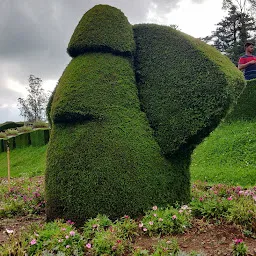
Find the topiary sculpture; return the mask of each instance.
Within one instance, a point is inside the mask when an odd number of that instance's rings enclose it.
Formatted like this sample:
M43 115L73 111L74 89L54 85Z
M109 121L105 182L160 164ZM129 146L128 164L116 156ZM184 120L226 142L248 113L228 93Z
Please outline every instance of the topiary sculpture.
M189 172L190 156L194 147L216 127L236 96L244 88L244 80L242 75L231 63L228 59L209 46L187 35L166 26L148 25L139 25L132 27L121 11L107 5L97 5L86 13L78 24L70 41L67 51L73 58L65 70L49 103L48 110L52 125L52 131L47 156L46 182L47 220L57 218L72 219L79 225L87 218L94 217L99 213L115 218L128 214L132 216L138 215L153 205L163 206L176 203L187 203L190 199L190 177Z

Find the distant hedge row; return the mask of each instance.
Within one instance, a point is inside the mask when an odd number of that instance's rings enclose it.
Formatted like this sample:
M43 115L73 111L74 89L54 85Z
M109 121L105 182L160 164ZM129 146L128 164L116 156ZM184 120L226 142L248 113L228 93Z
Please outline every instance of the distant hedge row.
M25 124L22 122L6 122L2 124L0 124L0 132L2 131L6 131L4 130L20 127L21 127Z
M7 143L9 143L9 146L11 150L17 148L22 148L30 146L30 145L35 146L42 146L47 144L49 140L50 129L40 129L40 130L36 130L32 132L28 133L24 133L7 139L0 139L0 152L2 152L6 151Z

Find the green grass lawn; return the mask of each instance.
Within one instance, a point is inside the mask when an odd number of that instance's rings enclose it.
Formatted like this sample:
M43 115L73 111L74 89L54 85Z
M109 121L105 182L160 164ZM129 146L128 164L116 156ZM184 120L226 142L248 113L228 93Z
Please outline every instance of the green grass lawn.
M192 157L191 173L192 181L198 180L207 181L210 183L222 183L235 185L238 184L244 186L252 186L256 185L256 126L255 122L236 121L230 124L224 123L217 128L208 138L196 148Z
M42 175L44 173L45 167L45 162L47 145L40 147L33 147L31 146L26 148L20 149L15 149L11 151L10 151L11 173L11 177L32 176ZM7 155L5 151L4 153L0 153L0 177L7 177Z

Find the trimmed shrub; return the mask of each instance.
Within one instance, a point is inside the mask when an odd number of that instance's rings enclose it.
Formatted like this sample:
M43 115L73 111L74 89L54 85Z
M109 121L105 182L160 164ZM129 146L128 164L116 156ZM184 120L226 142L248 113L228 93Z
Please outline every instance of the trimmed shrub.
M9 129L5 131L5 134L8 136L14 136L18 135L18 131L14 129Z
M4 152L4 139L0 139L0 153L3 152Z
M30 133L23 133L25 134L21 134L15 137L16 148L22 148L27 147L31 144L30 137Z
M181 161L181 156L169 165L161 155L159 146L155 141L145 115L140 109L133 68L128 59L110 54L95 53L77 57L73 59L62 75L53 100L51 114L54 122L47 154L46 186L47 216L49 220L59 217L73 220L78 224L82 224L86 218L95 217L98 213L106 215L113 219L124 215L136 216L155 204L160 205L173 204L177 201L187 202L190 198L189 190L188 157Z
M12 150L16 147L15 138L16 137L10 137L7 139L3 140L4 151L6 152L7 150L7 142L9 145L9 149Z
M0 125L0 131L4 131L8 129L15 128L23 126L23 122L16 122L18 123L14 122L6 122Z
M133 32L132 27L123 13L119 9L106 5L97 5L87 12L86 12L80 21L73 34L69 43L67 51L72 58L90 51L111 52L124 55L131 55L135 48L135 45L133 37Z
M136 27L135 32L137 43L136 65L140 96L143 108L148 115L149 123L144 112L142 111L135 80L134 67L131 59L124 57L125 50L120 50L119 43L132 40L130 33L119 33L117 13L123 17L115 8L100 5L87 12L82 19L72 38L69 50L73 56L81 55L71 61L60 79L52 100L49 102L50 118L53 123L47 155L46 180L47 220L56 218L73 219L79 226L88 218L92 218L99 214L104 214L113 219L124 215L137 216L154 205L164 206L168 204L185 203L190 200L190 179L189 170L191 149L216 126L227 111L237 92L242 89L245 83L242 75L229 60L213 49L183 34L166 27L145 25ZM70 50L75 39L79 42L81 51L74 52ZM102 44L103 27L107 41ZM163 157L162 151L168 157L168 161ZM91 41L87 46L88 37ZM122 29L126 26L122 22Z
M49 127L48 123L47 123L43 121L37 121L33 124L33 128L49 128Z
M17 128L17 129L19 133L24 133L31 132L33 130L31 126L24 126Z
M34 146L42 146L47 144L49 140L49 136L50 130L48 129L39 129L37 130L36 130L30 133L31 145Z
M52 122L50 113L51 111L52 102L54 97L57 86L56 86L52 93L51 94L48 101L46 109L46 113L47 119L49 123L50 127L52 127Z
M7 136L4 132L0 132L0 139L4 139L8 137Z
M238 99L231 112L226 118L225 121L229 122L238 121L254 121L256 118L256 79L251 80L247 81L247 85L241 95Z
M165 155L172 155L176 150L192 149L216 127L227 112L230 105L246 85L243 76L227 58L219 53L216 49L202 42L176 30L166 26L144 24L134 26L134 32L137 49L135 59L136 76L142 108L146 113L150 123L154 131L155 137Z

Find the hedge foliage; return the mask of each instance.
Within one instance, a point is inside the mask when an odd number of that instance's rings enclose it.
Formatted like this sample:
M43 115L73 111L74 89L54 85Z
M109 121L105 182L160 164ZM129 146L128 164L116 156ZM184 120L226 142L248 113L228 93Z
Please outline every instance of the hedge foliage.
M188 171L189 157L181 160L179 155L177 161L169 164L160 153L160 149L153 137L152 131L144 114L140 108L133 67L128 59L110 54L95 53L83 55L73 59L64 72L59 82L52 104L51 116L54 122L47 154L46 185L47 215L48 219L60 218L71 219L78 223L82 224L86 218L95 217L98 213L106 214L112 218L116 218L126 214L134 216L155 205L173 204L178 200L186 203L190 198L189 190L190 184Z
M184 148L193 148L215 128L226 114L231 103L244 87L245 83L242 75L228 59L212 47L200 41L169 27L156 25L143 24L134 26L134 32L137 49L135 59L136 76L142 108L146 113L152 128L154 130L156 139L165 155L171 155L179 149L184 150Z
M0 139L0 153L3 152L4 152L4 139Z
M52 122L52 131L47 154L46 181L47 219L51 220L55 218L73 219L79 226L88 218L92 218L99 214L105 214L112 218L117 218L123 215L137 216L154 205L163 206L177 202L186 204L190 198L190 179L189 170L191 149L213 130L225 115L231 103L243 88L245 84L243 76L230 61L212 48L182 33L167 27L154 25L139 25L134 27L134 31L137 49L135 56L131 56L134 48L133 32L123 13L113 7L99 5L87 12L83 17L72 36L68 49L69 54L74 57L65 70L48 105L48 113ZM135 57L135 77L133 57Z
M25 133L21 134L15 137L15 142L16 148L21 148L28 147L31 143L30 137L30 133Z
M0 124L0 132L2 131L6 131L4 130L20 127L21 127L25 124L22 122L15 122L9 121L11 122L7 122Z
M91 9L87 12L83 16L75 30L72 36L68 46L67 51L71 57L74 57L89 51L112 52L125 55L131 55L135 48L135 45L133 37L133 32L132 27L125 16L120 10L110 6L106 5L97 5Z
M48 129L40 129L36 130L30 133L30 138L32 147L33 146L42 146L47 144L49 140L50 132L50 130Z
M249 80L247 81L247 85L243 92L241 94L233 108L230 114L226 117L225 121L227 122L240 121L252 121L256 119L256 79L252 79L254 80Z

